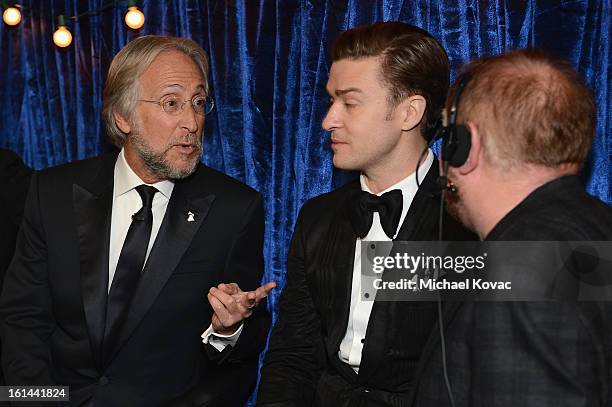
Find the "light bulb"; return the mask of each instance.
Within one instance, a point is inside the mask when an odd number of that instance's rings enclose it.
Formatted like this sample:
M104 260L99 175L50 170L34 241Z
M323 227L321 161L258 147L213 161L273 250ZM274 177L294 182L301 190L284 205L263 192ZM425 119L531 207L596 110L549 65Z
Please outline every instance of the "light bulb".
M133 29L137 29L141 28L144 24L145 18L144 14L135 6L128 7L128 11L125 16L125 22L129 27Z
M70 32L66 27L67 26L59 26L53 35L53 40L56 45L63 48L68 46L71 44L72 40L72 36Z
M53 40L56 45L63 48L69 46L72 41L72 36L70 32L66 26L66 20L65 16L60 14L57 18L57 28L53 35Z
M13 7L10 7L6 8L3 14L3 19L6 24L12 26L14 26L20 23L22 17L20 12L18 8Z

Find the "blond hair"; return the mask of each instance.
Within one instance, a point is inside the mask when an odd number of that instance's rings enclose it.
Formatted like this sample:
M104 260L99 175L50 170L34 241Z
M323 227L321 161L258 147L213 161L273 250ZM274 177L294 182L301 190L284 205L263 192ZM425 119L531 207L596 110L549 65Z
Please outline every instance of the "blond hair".
M574 69L567 63L539 50L517 50L502 55L483 58L472 62L464 70L471 78L461 96L457 122L462 123L473 120L482 135L482 142L486 159L504 169L529 164L556 167L563 164L584 164L593 140L596 122L596 111L593 96ZM447 108L452 101L461 76L451 88L447 101Z

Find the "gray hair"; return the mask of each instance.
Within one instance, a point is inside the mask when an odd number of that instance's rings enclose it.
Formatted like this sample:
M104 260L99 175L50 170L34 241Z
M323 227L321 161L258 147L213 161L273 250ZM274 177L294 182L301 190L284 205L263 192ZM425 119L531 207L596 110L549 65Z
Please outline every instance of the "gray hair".
M139 96L140 86L139 80L144 71L148 68L159 54L165 51L179 51L190 57L198 68L204 81L206 94L209 95L208 76L208 59L204 50L194 41L190 39L167 36L148 35L137 38L130 42L116 54L110 66L104 90L104 97L103 116L108 134L112 143L121 149L127 136L117 126L115 120L115 113L123 116L126 120L133 121L133 113Z

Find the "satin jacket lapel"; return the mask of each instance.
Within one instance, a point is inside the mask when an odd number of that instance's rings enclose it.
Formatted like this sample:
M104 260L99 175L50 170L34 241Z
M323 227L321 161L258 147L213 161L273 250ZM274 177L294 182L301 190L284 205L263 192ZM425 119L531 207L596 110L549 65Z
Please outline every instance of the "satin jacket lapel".
M346 332L348 322L351 298L353 269L356 237L347 214L348 198L351 188L345 196L346 204L340 205L338 213L334 216L327 235L327 239L322 246L321 255L319 263L320 269L320 277L318 283L319 287L329 287L330 291L324 295L329 303L330 310L329 314L334 318L327 323L329 329L327 346L330 353L337 353L341 342Z
M189 179L176 183L159 231L144 268L142 277L139 282L125 322L116 345L111 354L115 355L132 333L151 306L180 261L206 217L216 196L206 190L205 181L198 185L198 179ZM193 191L199 192L193 195Z
M415 229L411 231L410 225L405 222L400 232L401 237L397 240L428 240L437 239L438 235L438 222L440 199L439 195L436 190L437 179L439 176L438 160L435 160L422 186L424 193L420 196L415 196L415 201L419 197L421 210L420 214L415 213L412 218ZM439 321L435 324L423 349L415 375L418 381L422 371L433 354L440 346ZM463 302L446 302L442 297L443 315L444 327L448 326L461 306ZM435 219L433 235L431 232L418 227L415 223L418 219L427 219ZM435 212L432 214L423 212L427 208ZM432 235L428 238L423 237L428 233Z
M431 216L437 216L439 207L439 197L436 197L435 190L437 180L439 176L438 162L435 158L431 167L421 184L411 204L408 212L395 240L403 241L431 240L437 238L437 221L432 225L427 221L432 219ZM431 226L427 230L423 230L424 224ZM436 227L436 230L429 230L432 226Z
M365 383L378 368L386 350L387 329L388 323L395 323L404 304L396 301L375 301L368 323L366 334L366 341L363 348L359 374L359 383ZM427 219L437 213L437 206L434 197L434 187L439 173L437 160L435 160L420 186L412 202L395 240L406 241L431 240L436 235L430 230L431 226ZM411 327L406 327L407 332Z
M92 353L97 364L100 365L101 349L104 329L108 286L110 227L113 193L113 171L116 160L116 155L110 155L101 159L99 170L89 183L73 184L73 201L79 246L80 272L82 297Z

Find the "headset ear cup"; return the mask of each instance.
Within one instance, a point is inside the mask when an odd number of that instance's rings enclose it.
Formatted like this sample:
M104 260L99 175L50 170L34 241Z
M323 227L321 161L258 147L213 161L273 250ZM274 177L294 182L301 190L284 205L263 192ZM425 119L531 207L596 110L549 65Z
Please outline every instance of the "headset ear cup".
M467 161L471 147L471 136L469 131L467 127L463 125L455 125L454 131L455 135L455 146L452 153L448 158L449 165L456 167L463 165Z
M441 133L441 138L442 142L441 145L441 159L444 161L448 161L453 155L456 148L456 144L454 140L454 135L451 134L451 127L443 127Z

